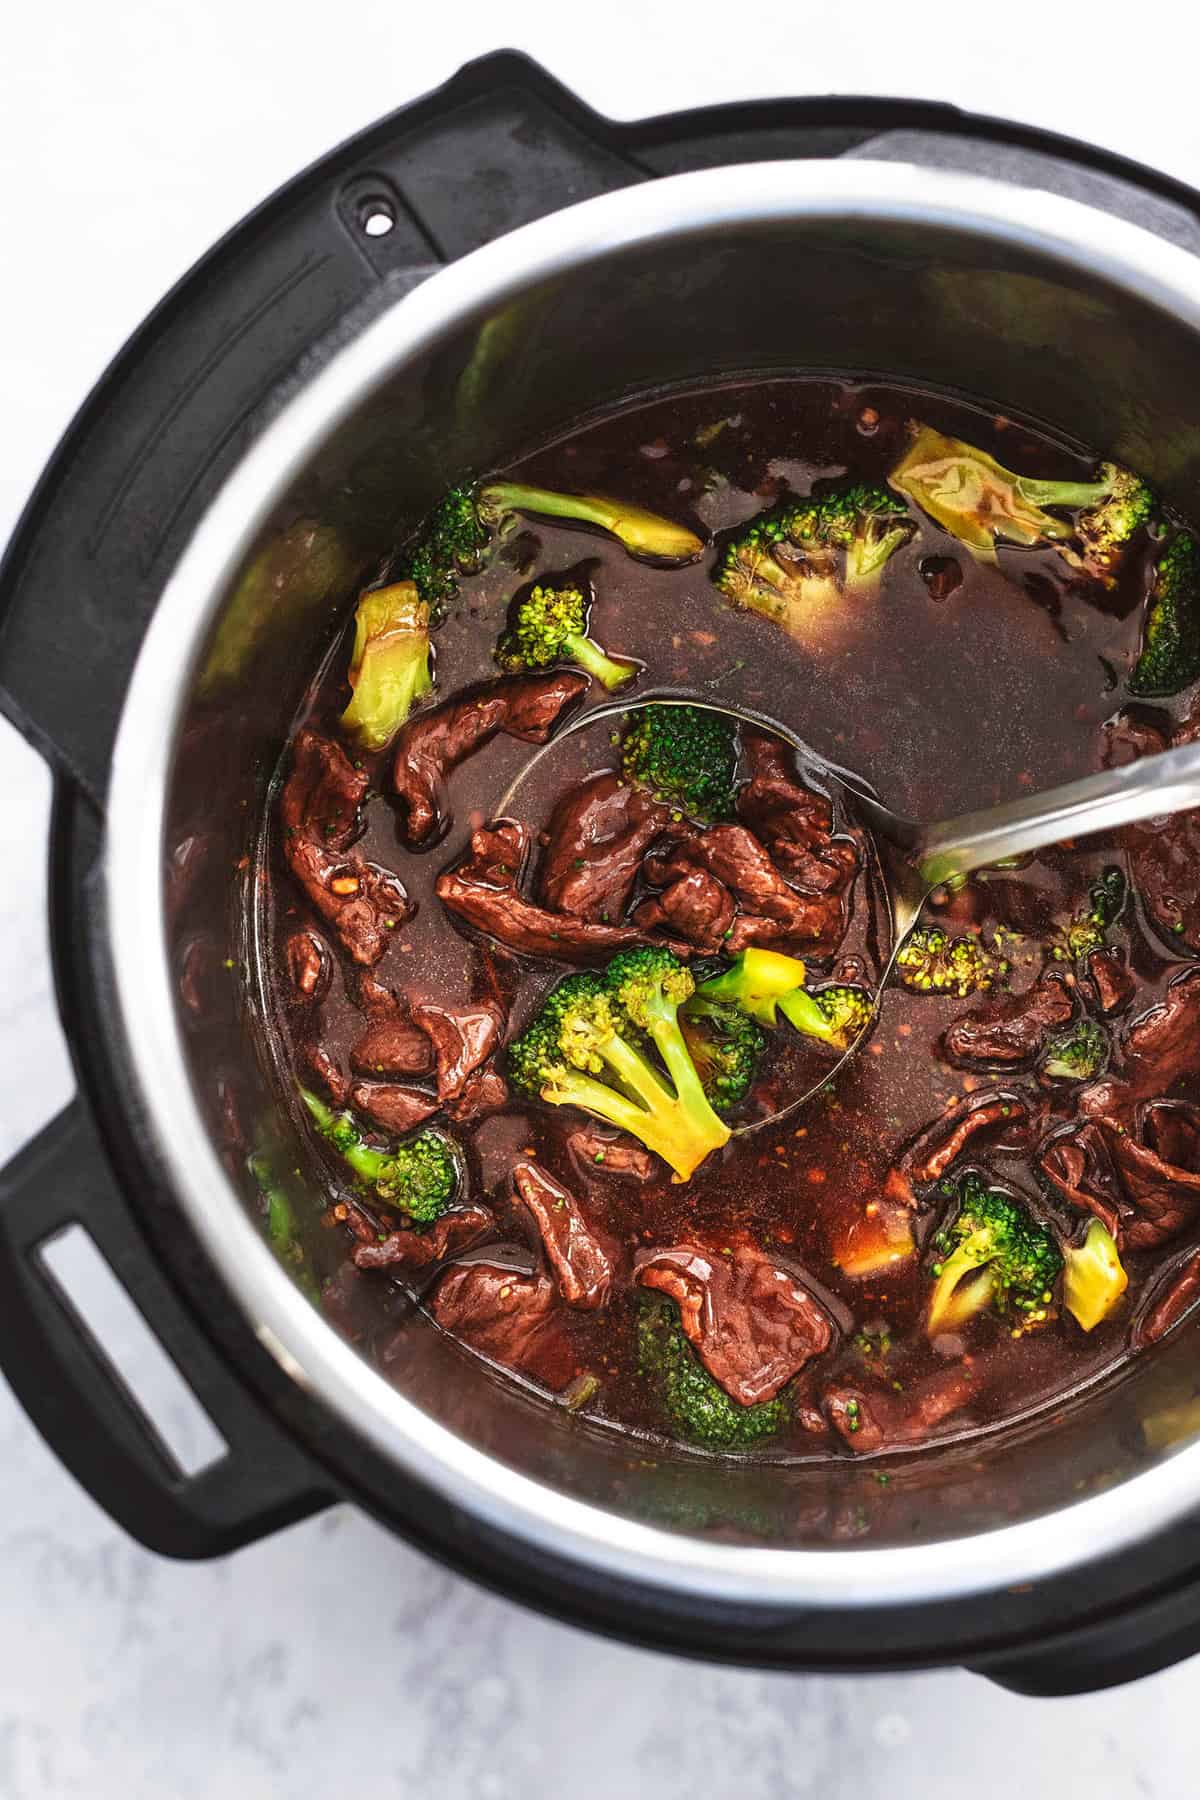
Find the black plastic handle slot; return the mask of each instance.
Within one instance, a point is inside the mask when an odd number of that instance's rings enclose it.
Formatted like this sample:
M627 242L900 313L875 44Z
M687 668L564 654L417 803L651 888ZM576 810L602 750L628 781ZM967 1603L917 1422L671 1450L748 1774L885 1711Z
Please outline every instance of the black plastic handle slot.
M218 1556L322 1509L333 1499L313 1464L289 1441L198 1331L146 1251L108 1169L101 1146L82 1102L77 1099L0 1173L0 1364L23 1406L58 1457L116 1522L151 1550L185 1559ZM189 1475L155 1428L111 1359L45 1264L45 1249L75 1226L82 1226L177 1371L187 1370L187 1385L225 1447Z

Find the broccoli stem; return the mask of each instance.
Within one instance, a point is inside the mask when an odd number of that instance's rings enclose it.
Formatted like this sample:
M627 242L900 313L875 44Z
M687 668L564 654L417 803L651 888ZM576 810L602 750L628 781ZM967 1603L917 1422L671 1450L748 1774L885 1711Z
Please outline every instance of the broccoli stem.
M797 987L779 997L777 1004L780 1010L796 1030L827 1042L835 1041L839 1034L832 1021L828 1019L812 995L802 987Z
M481 517L488 523L496 523L507 513L522 512L593 525L612 534L631 555L663 562L687 563L696 560L704 549L703 541L686 527L640 507L604 496L565 494L522 483L501 482L486 484L477 495Z
M580 667L610 691L625 685L637 675L640 665L635 661L611 657L586 635L571 633L562 639L564 652Z
M990 1304L994 1290L994 1280L990 1268L991 1240L989 1232L982 1230L971 1235L947 1257L936 1280L931 1294L928 1313L928 1330L930 1335L957 1329ZM973 1282L965 1279L973 1272L978 1276Z
M1108 1315L1128 1286L1128 1277L1121 1262L1115 1240L1100 1220L1094 1217L1090 1222L1082 1245L1065 1245L1063 1253L1065 1268L1063 1287L1063 1304L1084 1330L1091 1331Z
M301 1096L320 1133L331 1143L352 1170L370 1184L375 1184L388 1173L392 1160L386 1153L373 1149L365 1143L348 1113L336 1114L308 1089L300 1088Z

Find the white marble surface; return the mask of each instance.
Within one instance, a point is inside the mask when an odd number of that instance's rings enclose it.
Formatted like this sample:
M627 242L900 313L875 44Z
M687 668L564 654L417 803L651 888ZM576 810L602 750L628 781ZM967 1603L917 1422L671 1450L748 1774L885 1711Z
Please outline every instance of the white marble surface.
M590 1639L473 1590L345 1508L214 1566L173 1566L131 1545L61 1471L0 1383L0 1798L11 1800L369 1795L596 1800L636 1794L769 1800L818 1793L826 1800L1006 1799L1085 1790L1109 1800L1193 1794L1198 1663L1113 1695L1051 1705L1018 1701L960 1673L861 1680L806 1680L696 1668ZM762 4L732 43L727 6L605 0L600 30L560 0L510 1L502 40L491 8L461 0L452 14L348 0L332 10L281 0L123 0L119 8L65 0L6 14L0 104L0 173L5 249L18 258L0 285L0 539L77 402L139 317L219 232L292 171L331 144L503 40L533 51L604 110L629 117L704 101L786 90L919 93L1076 132L1200 181L1200 116L1193 99L1198 27L1160 0L1145 0L1131 30L1127 4L1039 10L1035 30L995 8L942 13L926 39L919 14L878 4ZM41 903L48 784L36 757L0 724L0 1035L0 1158L70 1096L69 1065L54 1015Z

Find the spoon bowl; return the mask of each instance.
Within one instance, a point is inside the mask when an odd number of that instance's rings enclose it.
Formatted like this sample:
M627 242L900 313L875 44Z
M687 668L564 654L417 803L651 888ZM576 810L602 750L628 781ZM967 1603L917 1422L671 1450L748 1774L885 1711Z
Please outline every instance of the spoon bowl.
M701 695L674 691L603 703L569 724L527 761L500 801L500 815L514 815L522 792L533 773L583 731L651 706L686 706L720 714L786 743L794 752L801 781L829 797L836 817L850 817L867 832L888 917L889 945L879 973L871 1015L841 1055L824 1067L810 1084L772 1112L736 1127L735 1135L750 1135L791 1116L842 1073L872 1030L899 951L917 921L932 891L946 882L1010 861L1060 842L1200 806L1200 743L1177 747L1042 793L929 825L893 812L860 775L822 756L779 720L750 708L726 704Z

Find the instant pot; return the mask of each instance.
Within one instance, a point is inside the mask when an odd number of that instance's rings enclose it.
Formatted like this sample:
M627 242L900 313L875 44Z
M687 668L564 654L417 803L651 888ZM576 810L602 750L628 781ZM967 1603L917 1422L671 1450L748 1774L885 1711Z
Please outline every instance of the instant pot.
M69 1470L127 1531L167 1555L216 1556L345 1499L475 1578L567 1620L667 1650L777 1668L852 1671L962 1663L1024 1693L1074 1693L1151 1671L1200 1648L1200 1394L1194 1327L1017 1428L912 1455L812 1467L731 1464L635 1445L495 1376L397 1297L385 1373L357 1353L273 1255L244 1190L247 1138L268 1129L298 1159L257 1034L252 837L279 749L334 616L347 616L360 577L463 469L486 469L598 407L674 383L795 367L905 377L1029 414L1133 464L1193 516L1200 469L1200 195L1081 145L925 104L854 99L763 103L619 126L596 116L522 57L489 57L304 173L218 245L144 325L83 407L28 505L0 576L0 704L54 770L50 906L59 1003L78 1075L78 1098L0 1176L0 1362L30 1415ZM177 1465L54 1277L44 1252L72 1225L88 1232L214 1423L225 1449L191 1476Z

